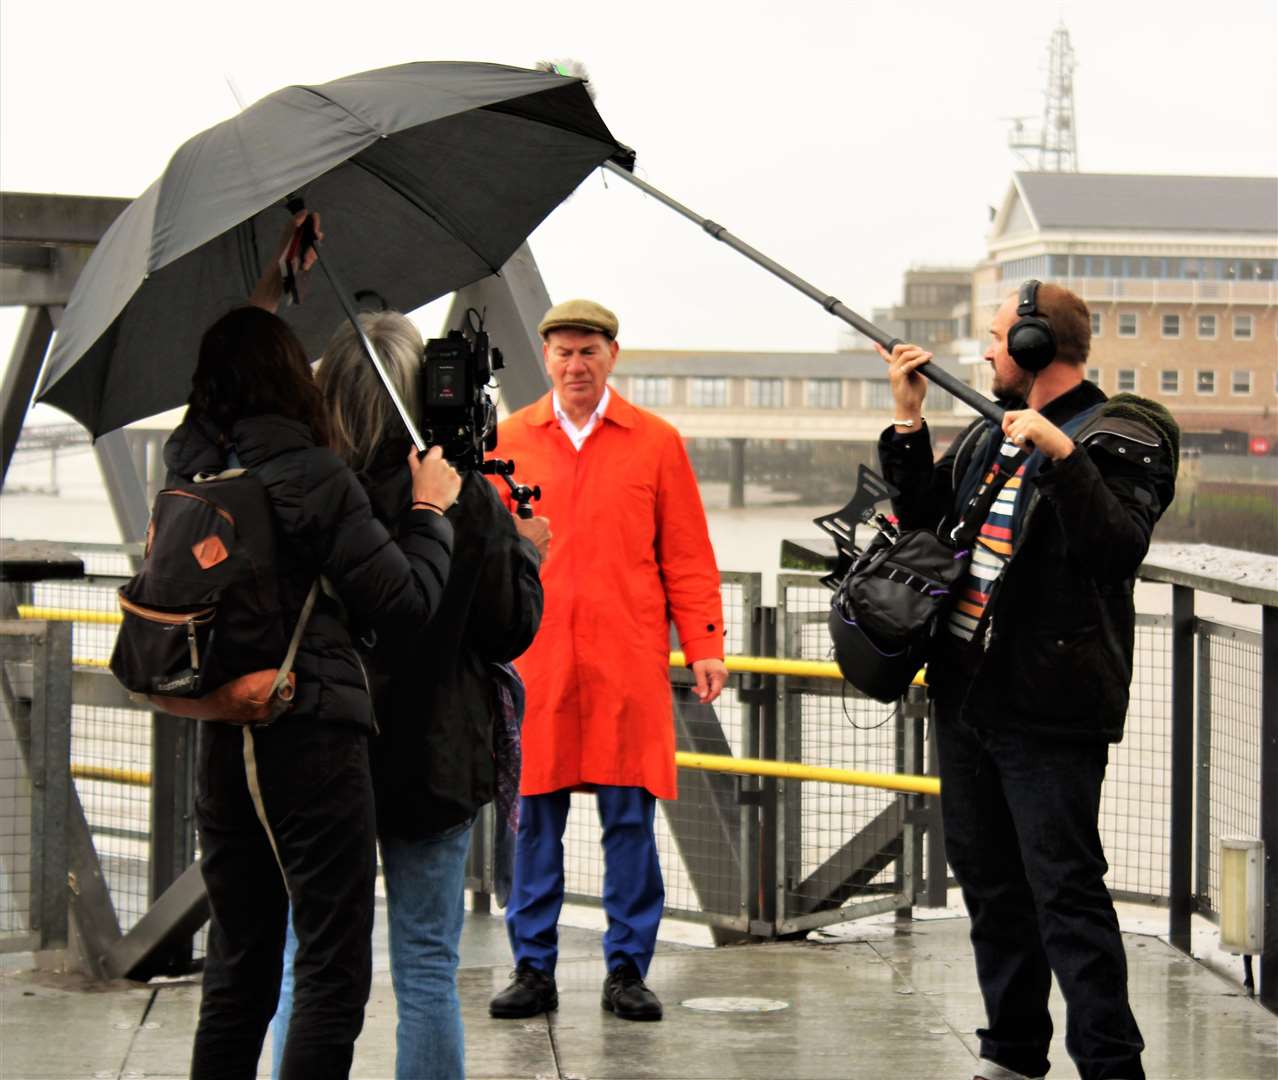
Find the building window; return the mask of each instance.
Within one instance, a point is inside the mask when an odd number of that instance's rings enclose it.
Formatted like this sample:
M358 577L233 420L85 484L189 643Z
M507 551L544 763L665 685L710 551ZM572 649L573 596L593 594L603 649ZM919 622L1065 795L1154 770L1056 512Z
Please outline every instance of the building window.
M1160 375L1160 392L1167 395L1178 395L1180 392L1180 375L1179 371L1173 370L1163 370Z
M1177 314L1162 314L1162 338L1180 338L1180 316Z
M1199 314L1197 322L1197 337L1201 339L1214 339L1217 334L1217 317L1213 314Z
M1198 370L1196 374L1196 392L1201 395L1210 395L1215 393L1215 374L1214 370Z
M1252 391L1252 372L1249 370L1233 370L1231 380L1231 393L1235 395L1250 395Z
M1136 313L1120 313L1118 316L1118 337L1133 338L1137 336L1138 328L1138 317Z
M1088 367L1086 370L1086 379L1099 387L1101 383L1101 373L1099 367Z
M782 408L784 404L784 380L780 378L747 379L747 401L750 408Z
M726 377L691 377L688 381L689 404L694 407L726 407L728 403L728 381Z
M673 398L673 381L671 377L651 376L631 376L630 395L634 404L647 407L666 406L671 405Z
M1090 312L1091 326L1091 335L1094 337L1100 337L1102 334L1102 314L1098 312Z
M1118 392L1125 392L1132 393L1136 391L1137 387L1137 373L1135 369L1118 369L1116 386Z
M805 385L805 403L808 408L825 409L836 409L842 406L842 389L841 380L835 379L808 379Z
M1239 314L1233 316L1233 338L1237 340L1250 340L1253 335L1253 316L1249 314Z
M890 383L887 379L881 380L866 380L863 384L863 407L867 409L892 411L895 406ZM931 394L929 392L927 406L932 406Z

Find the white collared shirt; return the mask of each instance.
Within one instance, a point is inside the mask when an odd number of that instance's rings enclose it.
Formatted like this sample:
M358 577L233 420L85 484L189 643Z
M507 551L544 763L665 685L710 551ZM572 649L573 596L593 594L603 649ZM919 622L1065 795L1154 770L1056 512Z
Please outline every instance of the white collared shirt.
M602 419L610 399L610 388L605 384L605 389L595 409L582 427L578 428L563 410L557 392L552 391L552 403L554 414L563 431L567 434L575 449L579 451L585 440L594 428Z

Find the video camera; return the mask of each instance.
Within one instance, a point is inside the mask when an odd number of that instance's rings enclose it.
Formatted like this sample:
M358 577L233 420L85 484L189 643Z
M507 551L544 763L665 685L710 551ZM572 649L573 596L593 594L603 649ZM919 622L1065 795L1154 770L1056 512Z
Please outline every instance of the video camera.
M494 372L505 366L500 349L491 346L480 314L472 308L468 309L466 330L451 330L445 338L427 340L423 356L419 391L423 426L422 435L428 446L441 445L446 459L460 472L471 470L502 477L515 500L517 516L527 519L534 515L529 502L541 499L540 487L517 484L513 478L515 462L496 459L485 460L485 453L497 448L497 410L487 390Z
M495 450L497 443L497 418L495 405L487 392L493 373L503 367L502 351L491 346L480 315L473 308L467 310L467 330L451 330L445 338L427 340L421 366L420 398L423 437L428 445L441 445L447 460L459 471L478 469L483 464L485 452Z

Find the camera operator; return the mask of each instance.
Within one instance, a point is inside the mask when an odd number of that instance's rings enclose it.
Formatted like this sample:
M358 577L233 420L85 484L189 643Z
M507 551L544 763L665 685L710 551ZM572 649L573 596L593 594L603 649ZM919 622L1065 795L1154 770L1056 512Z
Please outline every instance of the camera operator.
M502 702L522 697L508 662L528 648L540 621L543 597L537 569L551 539L545 518L522 520L524 537L492 486L476 471L465 473L459 497L446 516L454 528L454 561L435 616L414 633L365 639L365 656L379 730L371 752L378 832L387 893L391 971L397 1010L396 1077L402 1080L459 1080L464 1074L464 1038L455 974L463 915L465 864L476 811L494 798L499 761ZM399 473L411 445L391 401L348 322L330 340L316 377L330 415L333 448L359 476L377 517L394 536L413 507L413 495ZM398 312L361 315L361 324L418 426L427 427L418 403L424 347L416 327ZM275 1031L287 1026L290 997L286 974Z
M1103 876L1107 868L1097 823L1109 744L1121 739L1127 707L1134 645L1134 577L1148 549L1153 526L1173 497L1179 434L1171 415L1156 403L1127 394L1111 400L1083 375L1092 331L1086 303L1061 286L1030 281L1002 304L993 320L985 360L993 366L993 391L1007 410L1001 429L985 419L974 422L935 464L922 409L927 382L918 371L932 356L915 345L899 344L887 356L897 417L878 442L883 473L902 493L893 505L904 528L935 528L947 536L982 490L1011 473L981 526L947 626L940 627L927 670L939 755L947 855L968 907L977 973L987 1012L978 1078L1004 1080L1045 1075L1052 1030L1047 1001L1054 972L1067 1005L1066 1047L1084 1080L1141 1079L1143 1041L1128 1003L1126 963L1118 923Z

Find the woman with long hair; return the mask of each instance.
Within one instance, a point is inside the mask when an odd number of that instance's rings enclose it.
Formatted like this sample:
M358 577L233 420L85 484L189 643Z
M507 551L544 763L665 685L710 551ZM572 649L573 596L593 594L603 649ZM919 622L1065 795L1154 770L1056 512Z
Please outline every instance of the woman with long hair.
M455 500L461 480L439 454L398 464L409 496L396 520L397 542L391 539L349 467L329 448L330 422L301 344L282 320L257 306L226 313L203 336L185 419L165 446L169 475L185 479L240 466L261 481L272 507L277 545L276 567L285 625L294 626L315 581L323 583L293 664L297 679L293 708L269 725L245 728L222 722L200 723L196 809L211 919L191 1074L195 1078L253 1078L267 1027L274 1012L289 905L298 942L294 1010L281 1070L286 1080L347 1077L370 986L376 852L368 742L375 725L368 686L352 636L370 629L389 637L426 622L437 609L449 571L453 534L443 513Z
M451 572L433 621L392 638L382 635L366 653L381 730L373 741L373 778L387 900L390 963L397 1008L396 1077L402 1080L459 1080L464 1074L463 1028L456 984L467 852L476 813L498 787L503 721L521 692L509 663L529 645L541 620L542 598L538 569L550 537L544 518L521 523L526 539L489 482L476 471L465 474L459 499L446 515L455 528L456 542ZM375 515L395 535L412 495L399 463L408 447L403 427L350 325L344 323L332 338L319 366L318 381L330 417L333 449L355 470L369 497ZM419 426L428 427L418 405L424 346L415 325L398 312L361 315L361 325ZM508 791L513 806L517 778Z

